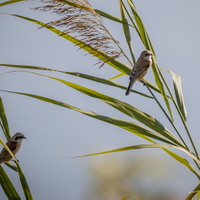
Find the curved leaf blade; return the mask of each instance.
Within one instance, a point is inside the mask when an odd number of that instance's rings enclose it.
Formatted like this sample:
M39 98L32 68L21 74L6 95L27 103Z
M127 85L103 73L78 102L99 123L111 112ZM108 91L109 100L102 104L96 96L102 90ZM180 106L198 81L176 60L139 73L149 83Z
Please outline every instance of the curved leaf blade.
M103 61L107 61L105 62L119 71L128 75L129 77L131 70L125 63L124 63L116 59L112 60L109 60L110 58L102 52L98 51L90 46L71 36L67 34L63 33L63 32L44 23L33 19L18 15L12 14L8 14L7 12L7 15L10 15L24 19L37 24L44 27L53 32L61 37L68 40L78 46L91 54L99 59ZM150 82L148 83L151 88L160 93L159 89L151 83ZM1 14L6 14L4 13L0 13Z
M111 57L104 53L83 42L82 41L75 38L51 26L40 21L29 18L20 15L12 14L6 14L11 15L37 24L55 33L61 37L68 40L87 52L110 65L116 69L121 72L123 72L128 75L130 74L130 70L132 70L126 64L116 59L111 59Z
M103 17L104 17L110 20L121 23L124 23L121 19L117 17L105 12L98 9L94 9L95 11L96 12Z
M63 71L47 68L40 67L36 66L18 65L4 64L0 64L0 66L12 67L14 68L29 69L42 70L53 71L57 72L71 75L82 78L96 82L111 86L119 88L125 90L128 88L124 86L115 82L111 81L111 79L105 79L89 75L78 72L75 72ZM153 99L153 97L148 95L135 90L130 90L133 92L145 97ZM117 77L111 78L113 79L118 77L120 76L115 76Z
M188 196L186 199L187 200L192 200L192 196L193 198L200 190L200 183Z
M24 193L24 194L26 198L27 199L33 200L31 199L33 199L27 183L24 175L18 162L16 158L8 147L3 141L0 137L0 142L3 146L14 159L17 165L17 169L20 179Z
M147 32L139 15L134 4L133 4L132 0L127 0L133 14L137 25L138 27L139 33L138 33L143 43L146 48L147 49L151 51L154 55L152 59L152 69L154 74L155 80L156 83L163 97L164 101L166 105L172 120L173 122L173 117L169 102L168 103L167 95L164 88L160 74L161 73L158 66L157 65L155 54L153 47L150 40Z
M151 50L154 55L155 55L155 52L152 45L147 32L139 15L133 2L131 1L133 0L127 0L127 1L132 12L135 19L136 23L138 27L139 33L139 35L144 45L147 49Z
M127 43L129 48L130 53L132 57L133 63L135 63L135 57L133 52L133 48L132 45L130 32L128 23L124 8L121 2L121 0L119 0L119 4L120 8L121 16L123 23L123 27L124 33L126 40Z
M31 73L33 74L42 76L56 80L77 90L85 94L94 98L96 98L106 103L123 113L144 124L153 130L159 133L170 140L172 142L178 145L179 146L184 147L184 143L183 145L172 133L157 120L150 115L144 112L143 112L131 105L111 97L98 92L82 86L57 78L48 76L41 74L29 71L23 71L26 72Z
M17 172L17 167L10 162L6 162L8 163L3 163L13 170Z
M18 162L16 162L17 166L17 169L21 183L25 197L27 198L25 199L32 200L33 200L33 198L30 191L28 184L21 168Z
M176 160L184 165L190 169L193 173L197 175L198 178L200 178L200 174L199 173L186 159L182 157L167 149L163 149L163 150ZM189 154L187 151L187 154L194 159L194 156L190 156L193 154ZM184 151L185 152L186 154L186 151ZM195 159L196 161L196 156Z
M65 103L54 100L49 98L31 94L25 93L16 92L12 91L0 90L0 91L23 95L38 99L46 102L61 106L78 112L83 114L94 118L111 124L122 128L146 140L155 144L156 144L151 138L170 144L172 144L173 147L183 151L196 161L196 162L200 164L200 161L192 154L186 150L182 148L175 146L169 141L167 140L163 137L145 128L140 125L133 122L118 119L105 116L99 115L93 112L87 112L70 105ZM192 171L200 178L199 174L187 160L169 151L170 150L162 149L164 150L170 155L180 162L185 165ZM158 147L161 148L166 148L163 145L162 147Z
M10 180L2 167L1 165L0 168L0 183L5 193L9 200L10 199L14 199L19 200L21 199L14 187L11 181Z
M38 75L43 76L56 80L69 86L85 94L94 98L96 98L102 101L129 116L135 119L144 124L155 131L159 133L170 140L171 141L178 145L182 147L184 147L184 146L172 133L157 120L150 115L138 109L131 105L111 97L98 92L90 89L61 79L43 75L41 74L30 72L31 73Z
M8 124L6 114L4 109L3 102L1 96L0 97L0 124L5 136L7 140L11 138L11 134L10 133Z
M0 7L3 6L15 3L23 1L26 1L24 0L10 0L8 1L7 1L0 3Z
M97 153L87 154L85 155L72 157L72 158L81 157L86 157L105 154L117 152L119 152L133 150L143 149L150 148L173 148L176 146L170 145L166 145L150 144L139 144L141 145L136 145L120 148L118 148L113 150L105 151Z
M85 157L99 155L110 153L117 152L133 150L143 149L150 148L161 148L168 153L168 154L181 163L191 170L195 175L200 178L200 175L198 171L184 158L165 148L173 148L178 149L184 152L190 156L190 157L194 158L195 157L183 149L173 145L169 145L151 144L140 144L142 145L137 145L125 147L112 150L108 151L100 152L98 153L88 154L80 156L72 157L74 158L79 157Z
M101 115L99 115L93 112L87 112L70 105L62 102L58 101L45 97L42 96L25 93L10 91L4 90L0 90L0 91L5 92L23 95L26 96L41 100L49 103L64 107L78 112L88 116L92 117L101 121L103 121L119 127L124 129L150 142L155 143L151 138L170 144L174 144L165 138L159 135L140 125L131 121L127 121L119 119L109 117Z
M181 77L175 73L169 70L161 69L162 70L169 72L171 75L172 73L173 81L174 89L175 93L176 101L180 111L181 111L182 114L185 121L187 120L187 113L184 101L182 89L181 82Z

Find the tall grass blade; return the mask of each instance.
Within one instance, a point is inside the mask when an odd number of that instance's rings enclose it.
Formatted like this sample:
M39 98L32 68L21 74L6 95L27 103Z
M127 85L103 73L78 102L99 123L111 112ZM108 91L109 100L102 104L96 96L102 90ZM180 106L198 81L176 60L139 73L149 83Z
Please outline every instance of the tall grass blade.
M200 183L188 196L186 199L187 200L192 200L192 199L200 190Z
M113 77L108 79L108 80L112 80L120 77L124 75L124 73L121 73Z
M184 147L184 145L165 127L157 120L148 114L143 112L136 108L126 103L111 97L98 92L82 86L73 83L60 79L40 74L32 72L26 71L33 74L47 77L58 81L75 89L91 97L96 98L102 101L118 110L123 113L131 117L144 124L155 131L159 133L170 140L172 142L180 146Z
M44 27L53 32L61 37L70 41L81 48L88 52L99 59L103 61L107 61L105 62L119 71L125 74L130 75L131 69L124 63L116 59L112 60L108 60L110 59L110 57L101 52L98 51L90 46L85 44L79 40L57 29L45 24L45 23L29 18L23 16L12 14L7 14L10 15L24 19L32 22ZM149 86L154 90L160 93L160 90L151 83L149 81ZM0 13L0 14L4 14L6 13Z
M143 149L150 148L161 148L178 161L183 164L187 167L196 175L200 178L200 175L194 167L184 158L176 154L175 153L168 150L165 148L173 148L178 149L186 153L190 156L191 156L191 154L187 152L183 149L176 146L170 145L151 144L140 144L142 145L137 145L125 147L112 150L108 151L100 152L98 153L88 154L80 156L77 156L74 158L79 157L85 157L99 155L110 153L117 152L133 150ZM195 157L193 156L192 156L193 158Z
M186 107L185 107L183 95L181 83L181 77L175 73L169 70L161 69L162 70L166 71L172 74L173 80L174 89L175 93L176 101L180 111L181 111L181 112L183 116L185 121L187 120L187 114Z
M21 199L14 187L11 181L10 180L2 167L1 165L0 167L0 183L4 192L9 200L11 199L12 200L12 199L15 200L13 199L19 200Z
M73 72L63 71L47 68L40 67L36 66L18 65L2 64L0 64L0 66L12 67L14 68L29 69L42 70L53 71L62 73L71 75L82 78L93 81L104 84L111 86L120 88L124 90L128 89L124 86L115 82L111 81L111 79L109 79L109 80L93 76L77 72ZM150 96L135 90L130 90L133 92L143 96L149 98L153 99L154 98ZM158 89L154 86L155 91L157 89L159 93L159 89ZM146 80L147 83L150 84L152 84L151 83ZM112 79L119 77L117 76L113 78Z
M23 95L26 96L41 100L46 102L61 106L66 108L71 109L78 112L83 114L94 118L111 124L122 128L128 131L137 135L150 142L155 143L151 138L161 141L168 144L174 144L165 138L149 130L138 124L131 121L127 121L119 119L109 117L101 115L99 115L93 112L87 112L70 105L59 101L54 100L49 98L31 94L18 92L4 90L0 90L0 91L5 92Z
M121 23L124 23L121 19L117 17L105 12L98 9L94 9L95 11L96 12L103 17L104 17L110 20Z
M24 19L32 22L44 27L53 32L66 39L70 41L81 48L95 56L103 61L107 61L106 63L110 65L119 71L128 75L130 75L130 73L131 69L125 64L116 59L112 60L108 60L110 59L108 56L101 52L96 51L96 50L88 45L85 44L73 37L67 34L63 33L63 32L44 23L33 19L18 15L12 14L7 14L10 15ZM160 90L151 83L148 80L149 87L150 87L154 90L160 93ZM4 14L6 13L0 13L0 14Z
M0 124L6 138L8 141L11 137L11 134L10 133L8 124L6 114L4 109L3 102L1 96L0 97Z
M133 2L131 1L133 0L127 0L128 3L130 7L136 22L138 29L140 34L139 35L145 47L148 49L155 55L155 52L152 45L147 32L139 15Z
M123 113L135 119L144 124L155 131L159 133L170 140L176 144L181 146L184 147L184 145L165 127L157 120L150 115L144 112L143 112L127 103L121 101L111 97L98 92L82 86L66 81L61 79L43 75L41 74L30 72L28 72L38 75L43 76L56 80L69 86L85 94L94 98L96 98L106 103Z
M169 103L167 97L167 95L164 88L160 74L161 73L157 65L155 54L153 47L150 41L149 37L141 19L132 1L133 0L127 0L130 7L134 16L139 31L140 37L143 43L146 48L147 49L151 51L154 55L152 61L153 59L152 67L155 79L155 81L162 95L168 110L172 120L173 122L173 117Z
M163 137L145 128L140 125L133 122L118 119L105 116L99 115L93 112L87 112L70 105L65 103L54 100L49 98L31 94L11 91L2 90L0 91L5 92L17 94L28 96L34 98L47 102L64 107L78 112L83 114L94 118L111 124L117 126L126 130L152 143L157 144L151 139L155 139L174 146L175 149L176 148L180 150L181 150L187 154L198 163L200 164L200 161L192 154L186 150L180 147L176 146L175 147L171 142L167 140ZM168 150L164 149L162 150L164 150L178 161L187 166L192 171L200 178L200 177L197 171L189 164L187 162L185 159L179 156Z
M121 0L119 0L119 3L121 15L122 21L124 22L123 25L124 34L126 39L126 41L128 45L129 49L133 62L134 64L136 61L135 62L135 58L132 45L130 32L128 23L124 8L121 2Z
M26 1L24 0L10 0L8 1L7 1L0 3L0 7L3 6L15 3L23 1Z
M68 40L76 45L89 53L94 56L110 65L116 69L121 72L123 72L128 75L130 74L130 70L132 70L125 64L116 59L113 60L111 57L104 53L83 42L82 41L75 38L51 26L39 21L29 18L20 15L12 14L7 14L10 15L15 16L37 24L55 33L61 37Z
M30 199L31 200L33 199L31 194L27 183L22 171L20 166L16 158L7 146L0 137L0 142L3 146L9 153L14 159L17 165L17 169L20 179L24 193L26 197L26 199Z
M4 163L4 164L13 170L17 172L17 167L10 162L6 162L8 163Z
M172 133L157 120L150 115L144 112L143 112L127 103L121 101L111 97L98 92L82 86L63 80L58 78L52 77L37 73L29 71L24 71L26 72L46 77L58 81L75 89L91 97L96 98L102 101L118 110L123 113L144 124L155 131L159 133L170 140L171 141L179 146L184 147L184 144L179 141Z
M25 196L27 200L33 200L33 198L30 191L28 184L21 168L18 162L16 162L17 166L17 168L19 176L23 190Z

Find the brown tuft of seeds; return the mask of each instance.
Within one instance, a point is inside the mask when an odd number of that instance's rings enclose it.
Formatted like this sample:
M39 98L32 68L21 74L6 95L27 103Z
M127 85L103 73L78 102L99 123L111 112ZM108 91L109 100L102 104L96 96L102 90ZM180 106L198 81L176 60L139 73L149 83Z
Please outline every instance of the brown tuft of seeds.
M98 54L102 54L106 55L106 59L105 57L99 60L97 64L101 63L101 67L107 62L117 58L120 56L121 52L116 45L116 41L112 37L105 27L102 20L101 16L97 13L95 11L91 6L87 0L61 0L57 1L51 0L42 0L40 1L46 5L39 7L33 8L36 10L45 11L45 12L49 11L63 17L55 21L52 21L46 24L47 25L58 28L62 30L63 34L67 34L72 36L79 40L83 47L89 46L93 49L89 53L95 56ZM69 6L70 2L76 5L70 5Z

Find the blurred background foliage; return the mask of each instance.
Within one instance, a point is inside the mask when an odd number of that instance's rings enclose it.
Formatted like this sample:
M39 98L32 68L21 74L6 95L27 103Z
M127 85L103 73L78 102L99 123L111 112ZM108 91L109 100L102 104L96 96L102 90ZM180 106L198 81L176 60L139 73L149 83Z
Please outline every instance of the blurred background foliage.
M131 200L133 199L137 200L141 199L156 200L178 200L183 198L182 196L173 185L174 183L170 186L169 182L170 178L174 177L173 180L178 184L177 178L179 177L178 172L178 168L174 167L175 163L168 163L163 157L159 156L138 156L134 154L132 155L111 154L106 156L97 157L93 159L89 172L91 176L88 187L88 196L84 199L92 199L97 200L106 199L104 200L122 199L126 197Z

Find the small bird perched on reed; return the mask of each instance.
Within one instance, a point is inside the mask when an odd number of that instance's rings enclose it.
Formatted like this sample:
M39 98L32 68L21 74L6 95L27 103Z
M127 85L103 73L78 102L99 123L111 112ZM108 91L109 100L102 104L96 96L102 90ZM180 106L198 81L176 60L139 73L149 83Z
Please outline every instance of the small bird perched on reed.
M151 58L153 54L148 50L144 50L141 54L137 61L136 62L132 70L131 71L129 79L130 79L128 87L126 91L125 95L129 95L130 92L134 83L138 80L140 81L146 74L152 63L152 62Z
M24 134L17 132L19 133L14 134L7 142L6 144L13 154L16 155L16 154L20 148L21 146L22 140L27 138L24 135ZM7 151L5 148L3 148L0 154L0 164L1 164L5 162L9 162L12 158L12 157Z

